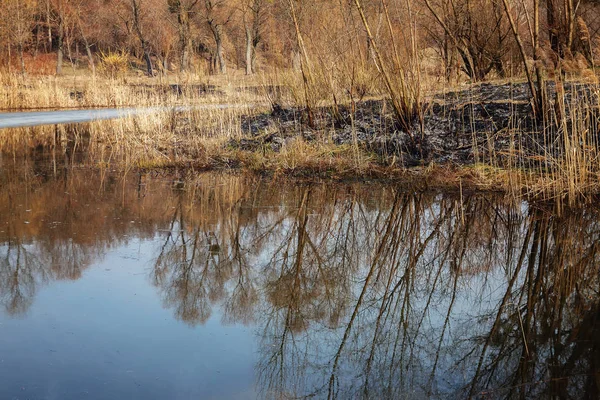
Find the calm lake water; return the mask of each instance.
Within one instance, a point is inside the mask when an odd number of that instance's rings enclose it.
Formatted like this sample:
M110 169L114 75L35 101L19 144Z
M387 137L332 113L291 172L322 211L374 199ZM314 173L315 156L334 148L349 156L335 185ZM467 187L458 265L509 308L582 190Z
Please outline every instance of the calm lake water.
M72 166L51 168L45 163L18 159L15 165L6 155L0 162L0 399L106 399L403 398L598 398L600 387L600 211L592 207L555 214L552 206L510 201L491 195L415 193L388 185L366 184L289 184L236 175L175 173L115 173Z
M251 108L256 106L252 104L199 104L191 106L157 107L121 108L97 108L66 110L22 111L0 112L0 129L8 128L27 127L33 127L45 125L66 124L77 124L100 120L124 118L136 116L150 115L161 112L177 112L189 110L221 110L237 108Z

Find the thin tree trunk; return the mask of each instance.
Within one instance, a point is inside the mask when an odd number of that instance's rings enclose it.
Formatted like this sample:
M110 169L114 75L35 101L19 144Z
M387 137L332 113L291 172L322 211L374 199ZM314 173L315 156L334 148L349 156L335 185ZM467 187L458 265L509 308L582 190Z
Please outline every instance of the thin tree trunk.
M252 31L250 27L245 23L246 43L246 74L249 75L253 74L253 44Z
M557 21L554 0L547 0L546 4L548 31L549 38L551 49L560 57L562 57L561 50L559 46L558 26ZM534 0L534 10L536 6L539 11L539 0ZM534 11L535 15L537 13ZM539 23L538 26L539 29Z
M59 1L59 15L58 34L57 43L58 47L57 54L57 59L56 74L58 75L62 74L62 70L64 53L64 23L61 3Z
M96 71L94 59L89 44L86 42L85 44L86 52L90 67L92 71L92 74L95 75Z
M20 61L21 73L23 75L26 73L23 48L23 44L21 43L18 44L18 49Z
M509 5L507 0L503 0L503 3L507 17L509 21L512 31L518 46L530 89L533 106L536 113L541 110L538 108L539 104L538 91L537 91L532 77L527 64L527 57L524 46ZM537 43L537 39L535 35L536 30L534 27L534 61L535 59L535 46ZM536 22L533 24L537 26Z
M312 102L312 96L311 92L313 84L312 70L311 69L307 51L306 50L300 29L294 5L293 0L288 0L296 34L297 44L299 48L301 56L300 59L301 60L300 65L303 81L306 107L308 116L308 124L310 128L314 129L315 127Z
M8 72L10 75L12 71L11 60L12 55L11 52L11 45L10 41L7 45L7 50L8 56L7 60Z
M185 41L184 47L182 52L182 56L180 69L185 70L189 70L191 63L191 58L192 48L193 46L191 38L188 35L188 37Z
M138 4L136 0L132 0L132 8L134 20L134 28L140 42L142 49L143 53L143 57L146 63L147 75L151 77L154 75L153 67L150 55L149 46L143 35L140 24L139 15L139 8Z
M48 43L48 48L46 48L46 53L53 50L52 49L52 44L53 46L52 39L51 16L50 5L50 0L46 0L46 25L48 32L48 38L47 45Z
M178 9L178 28L180 52L180 73L188 70L190 66L190 55L192 51L192 43L190 31L189 11L186 6L179 2Z
M300 72L301 70L301 56L299 51L292 51L291 56L292 69L296 72Z
M579 7L581 3L581 0L577 0L577 3L574 3L573 0L565 0L567 10L566 17L568 25L567 40L566 48L571 49L573 42L573 38L575 31L575 24L577 17L577 12Z
M450 52L451 51L449 41L448 35L445 31L444 33L443 46L444 64L445 68L444 75L447 82L451 82L451 62L452 60Z
M399 123L414 143L414 137L411 130L411 123L410 116L406 114L409 110L402 106L400 99L400 95L394 86L383 58L376 44L372 34L362 6L360 0L354 0L354 3L360 15L364 27L370 42L376 59L376 63L378 66L384 79L385 84L391 99L394 110ZM402 77L402 72L400 72L398 76ZM404 84L400 87L404 90Z
M94 59L91 50L90 45L84 32L81 25L81 21L79 19L78 21L78 27L80 31L85 47L89 65L92 71L93 76L96 72Z
M213 31L214 36L216 45L216 54L220 73L223 74L227 73L226 62L224 56L224 50L222 40L222 29L221 25L215 25Z
M256 61L257 49L261 39L261 32L260 34L261 26L261 12L263 5L263 0L255 0L253 5L252 12L253 16L252 29L252 51L251 64L252 72L256 74L257 70Z
M452 32L448 26L433 7L430 0L424 0L427 7L444 30L448 36L453 42L459 54L463 61L464 66L464 70L470 78L477 79L475 71L475 64L472 55L468 50L469 46L465 43L464 39L459 40Z
M533 56L535 67L537 82L537 100L536 109L537 113L536 118L543 121L545 119L544 114L546 102L546 93L540 57L539 30L539 0L534 0L534 26L533 49Z
M400 58L397 47L396 42L394 38L394 33L391 20L389 14L388 6L385 0L381 0L389 32L394 54L395 68L398 72L401 67ZM411 25L411 20L407 22Z
M72 45L71 36L68 31L67 29L65 32L66 33L65 38L67 54L67 56L74 72L76 68L75 61L77 60L74 60L72 52Z
M147 73L150 77L154 76L154 72L152 63L150 55L148 48L148 44L144 41L143 43L142 41L143 54L146 64Z
M19 58L21 74L24 75L25 73L25 66L23 52L23 45L25 32L27 29L27 22L22 20L24 19L22 13L23 11L21 7L22 5L19 1L16 5L16 16L17 24L15 27L17 38L17 49Z
M36 35L35 39L34 52L33 57L36 58L37 58L39 51L40 40L41 34L41 30L39 24L36 28Z

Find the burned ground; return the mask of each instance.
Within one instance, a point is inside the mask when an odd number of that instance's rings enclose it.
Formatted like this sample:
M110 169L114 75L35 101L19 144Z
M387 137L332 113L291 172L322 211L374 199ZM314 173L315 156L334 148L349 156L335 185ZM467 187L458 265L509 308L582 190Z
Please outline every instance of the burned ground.
M436 95L424 105L422 117L415 117L412 124L413 128L410 133L401 130L395 120L392 106L386 100L372 100L337 107L323 107L313 110L313 127L309 126L307 110L299 108L283 108L276 104L271 113L242 117L241 126L244 137L230 141L229 146L246 151L267 150L278 152L292 140L301 136L306 141L318 141L339 145L357 145L379 156L384 163L392 159L407 167L432 163L464 165L491 159L501 164L517 157L531 159L538 155L560 152L560 136L571 130L573 109L578 108L577 117L592 127L592 134L597 135L598 107L598 87L585 84L565 84L563 103L567 122L561 129L556 121L561 112L556 101L556 89L554 83L549 83L547 87L549 106L545 127L535 118L529 98L529 87L525 84L496 84L484 83L465 90L449 92Z

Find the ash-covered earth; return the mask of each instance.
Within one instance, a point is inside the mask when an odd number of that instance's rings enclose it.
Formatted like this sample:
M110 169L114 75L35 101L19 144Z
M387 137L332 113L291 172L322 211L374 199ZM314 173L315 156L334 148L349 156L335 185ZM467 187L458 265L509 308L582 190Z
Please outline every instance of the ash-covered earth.
M564 83L564 96L557 99L555 84L551 81L547 85L547 109L545 123L534 116L530 100L529 86L525 83L511 84L499 84L485 83L472 86L468 89L435 95L423 107L423 112L413 118L411 132L403 131L396 122L392 106L387 100L371 100L338 107L337 113L333 107L324 107L313 110L312 127L310 125L307 110L298 108L283 108L275 104L271 113L243 117L241 123L244 138L230 141L229 145L242 150L255 151L259 149L267 149L278 152L296 138L301 137L307 141L320 141L339 145L356 144L380 156L383 161L393 158L407 167L432 163L451 163L464 165L492 158L498 162L506 161L509 157L534 158L538 155L561 152L560 135L571 134L582 129L571 129L576 121L576 127L585 126L589 134L598 135L599 86L577 83ZM565 123L557 123L565 115Z

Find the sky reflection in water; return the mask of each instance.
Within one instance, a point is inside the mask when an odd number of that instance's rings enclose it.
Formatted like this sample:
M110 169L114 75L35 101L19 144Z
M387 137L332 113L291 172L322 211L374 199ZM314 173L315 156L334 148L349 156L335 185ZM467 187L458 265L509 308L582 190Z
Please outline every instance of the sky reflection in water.
M123 175L60 167L56 175L29 161L24 168L3 167L0 177L0 398L75 399L136 398L282 398L312 396L319 398L463 398L471 396L546 398L554 394L565 398L598 397L600 383L598 247L600 242L597 210L589 208L556 215L551 208L511 202L491 196L416 194L383 185L285 185L239 176L207 174L193 176Z

